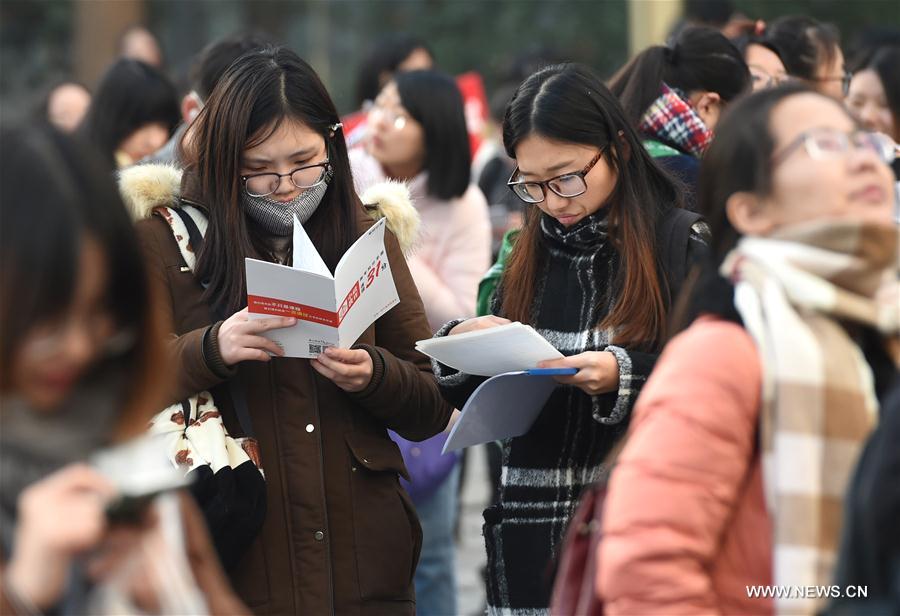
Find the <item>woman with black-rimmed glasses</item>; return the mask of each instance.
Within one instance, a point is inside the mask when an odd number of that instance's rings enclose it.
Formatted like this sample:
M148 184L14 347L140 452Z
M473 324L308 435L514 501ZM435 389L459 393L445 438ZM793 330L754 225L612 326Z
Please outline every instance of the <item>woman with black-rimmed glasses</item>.
M354 189L346 146L333 102L314 69L286 48L270 48L245 54L228 69L190 129L182 150L187 163L179 194L139 207L134 197L128 200L146 219L137 223L152 275L165 290L165 316L174 324L169 348L179 379L167 402L172 403L209 390L231 435L248 425L237 419L240 406L251 420L266 478L264 519L244 517L240 525L209 519L218 546L227 546L235 589L255 613L282 614L415 613L415 599L412 581L422 537L416 514L397 477L408 475L397 446L388 438L388 428L414 441L431 437L446 427L451 409L441 398L426 358L414 350L415 341L431 335L423 307L395 234L387 230L383 241L400 302L369 327L351 349L327 348L314 359L286 358L282 349L262 334L272 329L294 326L296 319L282 316L256 320L248 319L245 257L291 265L293 222L298 219L331 271L352 243L373 224ZM182 216L173 209L154 212L154 204L201 214L207 228L200 246L171 223ZM257 494L238 494L235 508L258 512ZM408 217L409 204L395 203L394 211ZM388 214L389 227L403 226Z
M626 429L632 406L655 361L663 340L668 309L684 272L704 244L693 224L700 218L681 209L682 198L676 183L653 162L613 94L586 68L575 64L546 67L523 82L508 106L503 125L504 146L517 165L508 185L528 207L525 224L515 244L493 302L492 315L447 323L437 335L453 335L515 321L531 325L566 357L545 366L577 368L574 376L558 377L560 384L527 434L504 442L500 503L486 510L484 532L488 556L488 611L507 613L536 613L549 605L549 584L546 573L583 488L605 474L604 460ZM459 408L483 380L439 364L434 367L445 396Z

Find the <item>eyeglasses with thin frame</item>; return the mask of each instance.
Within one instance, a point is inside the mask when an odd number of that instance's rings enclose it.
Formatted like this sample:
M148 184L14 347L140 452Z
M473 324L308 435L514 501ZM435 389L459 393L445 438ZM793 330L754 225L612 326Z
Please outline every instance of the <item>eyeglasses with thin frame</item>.
M812 81L818 82L841 81L842 93L845 97L848 95L851 81L853 76L851 72L845 70L841 76L823 77L813 78Z
M873 152L884 163L889 164L894 160L897 154L897 146L887 135L865 131L855 131L850 134L835 130L823 128L819 128L803 132L779 151L774 154L772 158L773 167L783 161L792 153L800 147L804 147L811 158L818 160L841 157L852 148Z
M578 171L564 174L542 181L533 181L515 180L519 173L518 167L516 167L509 179L507 184L514 194L525 203L534 204L543 202L546 197L546 189L548 188L554 193L563 198L574 198L586 192L587 188L585 177L601 158L606 148L604 146L584 168Z
M293 186L299 189L307 189L317 186L323 182L330 166L330 161L326 159L321 162L296 168L286 174L270 173L262 173L242 175L241 179L248 195L256 197L263 197L271 195L279 189L281 178L289 177Z

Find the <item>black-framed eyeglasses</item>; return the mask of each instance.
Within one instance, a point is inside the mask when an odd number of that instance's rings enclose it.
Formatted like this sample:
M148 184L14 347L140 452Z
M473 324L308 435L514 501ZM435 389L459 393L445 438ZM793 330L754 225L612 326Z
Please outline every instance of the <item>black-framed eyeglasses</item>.
M843 96L847 96L849 92L850 84L852 80L852 73L849 71L844 71L841 76L823 77L814 78L812 81L819 82L835 81L840 80L842 89Z
M517 166L506 183L517 197L526 203L533 204L543 202L546 197L546 189L548 188L554 193L563 198L572 198L583 194L587 189L585 177L602 157L605 147L599 151L585 167L578 171L564 174L542 181L528 181L515 179L520 172Z
M890 138L883 134L864 131L855 131L848 134L837 130L824 128L816 128L802 133L772 156L772 166L779 164L800 147L804 147L810 157L816 160L836 158L844 155L852 148L873 152L882 161L889 165L896 157L896 146Z
M322 183L330 167L330 161L327 159L322 162L297 168L285 174L271 173L259 173L240 176L245 190L249 196L262 197L269 196L278 190L282 177L289 177L293 185L299 189L309 189Z

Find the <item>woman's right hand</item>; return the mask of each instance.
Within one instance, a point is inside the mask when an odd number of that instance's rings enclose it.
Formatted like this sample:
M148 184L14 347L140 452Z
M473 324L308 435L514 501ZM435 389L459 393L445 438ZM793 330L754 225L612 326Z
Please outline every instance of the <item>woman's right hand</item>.
M290 327L296 324L296 318L290 317L277 317L258 319L250 319L248 309L244 308L224 321L218 331L218 341L219 351L223 361L229 366L248 360L263 361L271 360L272 355L283 356L285 351L275 342L261 335L264 332L276 329Z
M6 572L8 583L14 592L27 599L40 609L51 607L60 599L67 581L72 558L93 548L99 544L107 529L106 506L114 498L116 491L113 485L96 470L85 464L75 464L66 467L31 485L20 494L13 553Z
M453 335L473 331L495 327L511 323L510 320L492 315L486 315L486 316L471 318L460 323L451 329L447 335Z

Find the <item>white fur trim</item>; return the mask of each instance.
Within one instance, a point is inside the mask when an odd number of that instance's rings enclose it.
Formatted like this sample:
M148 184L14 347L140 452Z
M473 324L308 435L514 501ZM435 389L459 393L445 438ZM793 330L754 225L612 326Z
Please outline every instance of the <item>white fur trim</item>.
M134 220L139 220L150 216L154 208L161 206L169 207L176 206L180 193L182 170L175 166L158 164L149 164L131 166L119 172L118 177L119 190L126 205Z
M403 252L408 256L415 247L418 238L420 222L419 213L412 204L408 187L405 183L388 180L372 186L361 195L362 202L368 206L375 206L374 210L367 210L374 220L386 217L388 227L397 238Z

